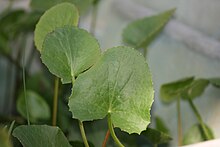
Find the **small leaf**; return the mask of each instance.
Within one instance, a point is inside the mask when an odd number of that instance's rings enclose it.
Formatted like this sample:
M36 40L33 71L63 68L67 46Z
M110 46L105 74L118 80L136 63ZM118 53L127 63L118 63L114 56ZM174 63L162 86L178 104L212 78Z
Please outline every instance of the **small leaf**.
M196 124L192 126L187 132L184 136L183 143L185 145L191 144L204 141L206 140L204 132L203 133L202 128L200 124ZM207 131L212 138L213 140L214 138L214 136L212 131L206 124L205 126Z
M200 96L204 92L205 88L209 85L209 81L205 79L198 79L196 80L195 80L191 83L189 87L185 89L181 95L181 99L182 98L187 100L188 99L193 99Z
M129 45L137 49L142 47L144 48L148 46L151 42L159 33L163 28L175 11L175 9L171 9L173 10L170 10L154 16L148 17L138 20L135 21L131 23L124 29L123 34L123 41Z
M86 121L98 119L103 119L106 115L111 114L112 123L113 123L115 127L118 127L125 131L129 133L139 133L146 129L146 128L150 122L150 112L151 106L153 102L153 90L151 74L143 56L137 51L132 48L126 47L116 47L107 50L103 55L99 61L89 70L82 74L80 74L73 85L72 94L69 100L69 105L71 113L72 111L73 118L76 118L82 121Z
M166 103L170 103L174 101L175 99L176 101L176 98L180 97L183 91L190 86L191 82L192 83L194 79L194 77L188 77L190 78L186 78L173 82L162 85L160 89L160 97L162 101Z
M84 143L80 141L70 141L70 143L72 146L73 147L85 147ZM95 147L92 143L88 141L89 147Z
M212 78L208 80L210 81L210 83L214 86L218 88L220 88L220 78Z
M41 55L43 56L41 56L43 63L47 66L51 73L62 79L62 83L70 83L76 76L90 67L99 59L100 53L101 55L99 45L96 39L90 34L86 31L82 29L80 29L76 27L67 26L65 27L56 29L55 31L47 35L47 36L43 45L43 49Z
M153 144L160 144L167 143L173 139L167 134L163 132L161 132L155 129L149 128L147 128L147 130L142 132L141 135L142 135L146 136L149 141Z
M27 93L26 94L28 107L28 108L30 119L31 122L35 122L39 120L48 119L50 118L50 109L48 105L43 98L34 92L29 90L25 92ZM17 101L17 109L20 114L25 118L26 118L26 106L24 94L23 92L19 97Z
M33 125L27 126L23 125L18 127L13 131L13 136L17 138L21 142L24 147L71 147L71 146L61 130L58 127L54 127L45 125Z
M0 146L3 147L12 147L12 145L10 139L6 130L7 129L3 129L0 125Z
M77 8L72 4L68 3L61 3L51 8L44 13L41 17L36 27L34 36L35 44L38 50L41 51L42 49L43 42L47 34L55 30L56 28L61 27L68 25L73 26L77 26L78 24L79 16Z
M156 117L155 120L156 124L156 128L157 130L167 134L169 134L169 129L168 128L160 117Z

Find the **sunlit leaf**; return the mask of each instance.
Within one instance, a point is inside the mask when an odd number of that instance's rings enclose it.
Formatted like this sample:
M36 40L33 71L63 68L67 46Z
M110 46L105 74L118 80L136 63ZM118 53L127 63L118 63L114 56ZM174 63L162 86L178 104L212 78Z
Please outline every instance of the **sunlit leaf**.
M155 119L156 125L156 129L159 131L163 132L167 134L169 134L169 129L168 128L160 117L156 117Z
M167 134L163 132L159 131L155 129L149 128L147 128L147 130L142 132L141 135L143 135L153 144L160 144L167 143L173 139Z
M17 138L22 143L23 147L71 147L71 146L61 130L57 127L55 127L44 125L33 125L27 126L23 125L16 128L13 132L13 136Z
M43 98L36 93L32 91L28 90L26 92L26 96L27 100L28 108L30 119L31 122L35 122L39 120L43 120L51 118L50 117L50 109L48 105ZM27 118L26 106L24 93L22 93L19 97L17 101L17 109L20 114L25 118Z
M173 82L162 85L160 89L160 97L163 102L169 103L174 101L179 97L180 97L183 91L190 86L191 82L192 83L194 79L194 77L188 77L190 78L186 78Z
M153 91L152 80L150 72L147 64L143 56L137 51L132 48L126 47L117 47L106 50L103 55L99 61L90 69L84 73L79 75L74 84L72 90L72 94L69 100L69 105L71 113L72 111L73 118L76 118L82 121L86 121L91 120L100 119L104 118L107 114L110 114L113 123L115 127L118 127L125 131L129 133L139 133L146 129L146 128L150 122L150 112L151 106L153 102Z
M56 28L61 27L68 25L73 26L77 26L78 24L79 16L77 8L72 4L68 3L63 3L55 6L46 11L41 17L36 27L34 36L35 44L38 50L41 51L42 49L43 42L47 34L55 30Z
M43 56L41 56L43 63L47 66L51 73L55 74L56 76L61 78L63 84L64 83L70 83L75 77L76 76L87 69L95 63L100 56L100 50L99 45L96 39L90 34L86 31L82 29L80 29L76 27L67 26L65 27L56 29L53 33L48 34L43 45L43 49L41 55Z
M175 10L176 9L171 9L173 10L170 10L154 16L148 17L134 21L131 23L124 29L123 34L123 41L129 45L133 47L138 48L147 47L156 36L157 35L159 34L165 25L173 14Z
M191 144L199 142L205 141L206 139L205 135L200 124L196 124L192 126L187 132L184 136L183 143L185 145ZM211 136L213 140L214 138L214 136L212 130L206 125L205 125L207 132L209 135L210 136Z
M213 78L209 79L210 83L214 86L220 88L220 78Z
M205 79L196 79L198 80L194 80L184 91L181 95L181 98L186 99L193 99L200 96L204 91L209 84L209 81Z

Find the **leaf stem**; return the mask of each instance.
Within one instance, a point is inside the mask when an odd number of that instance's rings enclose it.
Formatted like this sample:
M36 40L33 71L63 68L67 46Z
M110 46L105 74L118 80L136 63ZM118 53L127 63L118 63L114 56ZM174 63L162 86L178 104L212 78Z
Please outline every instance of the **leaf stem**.
M177 110L178 124L178 145L181 146L182 144L182 127L181 112L180 98L181 100L180 96L177 101Z
M78 120L81 134L85 147L89 147L89 146L86 136L83 124L80 120Z
M53 105L53 110L52 125L55 126L56 126L57 117L57 113L58 101L58 97L59 83L59 78L57 77L55 77L54 86L54 90Z
M28 125L30 125L29 112L28 101L26 95L26 87L25 72L25 49L24 47L23 52L22 67L22 71L23 85L24 94L25 100L26 114Z
M124 145L120 142L115 133L114 130L111 119L111 115L109 113L108 115L108 125L110 133L112 137L116 144L120 147L124 147Z
M110 135L110 132L108 128L108 131L106 133L105 138L103 142L102 147L106 147L108 139Z
M199 122L201 126L204 133L206 139L208 140L212 139L212 136L210 136L206 127L203 121L201 116L198 111L192 100L193 99L188 99L189 103L191 107Z

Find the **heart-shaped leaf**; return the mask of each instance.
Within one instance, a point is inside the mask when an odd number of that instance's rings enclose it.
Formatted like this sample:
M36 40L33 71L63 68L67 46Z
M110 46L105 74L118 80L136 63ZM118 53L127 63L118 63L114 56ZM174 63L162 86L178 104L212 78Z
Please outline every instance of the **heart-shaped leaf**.
M125 131L129 133L139 133L144 130L145 130L150 122L150 112L151 106L153 102L153 91L152 80L150 72L147 64L143 56L137 51L132 48L126 47L116 47L107 50L103 55L99 61L89 70L82 74L80 74L73 85L72 94L69 100L69 106L74 118L76 118L82 121L86 121L104 118L106 115L110 114L112 122L116 128L118 127Z
M22 143L23 147L71 147L71 146L61 130L57 127L48 126L46 125L33 125L27 126L23 125L18 127L14 130L12 135L17 138Z
M41 17L37 25L36 26L34 37L35 44L38 50L41 51L42 49L43 42L47 34L55 30L56 28L61 27L68 25L73 26L77 26L78 24L79 16L77 8L72 4L68 3L61 3L51 8L44 13Z
M188 87L188 88L185 89L181 95L181 99L182 98L187 100L188 99L193 99L200 96L204 91L207 86L209 85L209 81L205 79L196 79L198 80L194 80Z
M184 136L183 143L185 145L191 144L199 142L205 141L206 139L205 135L200 124L196 124L192 126L187 132ZM206 125L205 125L207 132L209 135L210 136L211 136L213 140L214 138L214 136L212 130Z
M100 55L100 50L99 45L96 39L90 34L86 31L73 26L64 26L66 27L59 28L54 31L46 36L43 46L43 49L41 53L41 57L44 64L47 66L51 73L62 79L62 83L69 83L73 80L74 80L76 76L90 67L99 59Z
M214 86L218 88L220 88L220 78L212 78L208 80L210 81L210 83Z
M194 80L194 77L188 77L190 78L186 78L173 82L162 85L160 89L160 97L162 101L166 103L170 103L174 101L179 97L180 97L184 90L187 89Z
M154 16L148 17L134 21L131 23L124 29L123 34L123 41L129 45L134 47L138 49L138 48L147 47L156 36L163 28L173 14L175 10L176 9L171 9L173 10L170 10Z
M26 95L28 103L28 109L30 117L30 121L32 122L36 122L38 120L49 119L50 117L50 109L48 105L43 98L36 93L32 91L28 90L26 91ZM22 93L19 97L17 101L17 109L20 114L25 118L26 118L26 106L24 94Z
M147 130L142 132L141 135L142 135L146 136L149 141L153 144L160 144L167 143L173 139L167 134L158 130L150 128L147 128Z

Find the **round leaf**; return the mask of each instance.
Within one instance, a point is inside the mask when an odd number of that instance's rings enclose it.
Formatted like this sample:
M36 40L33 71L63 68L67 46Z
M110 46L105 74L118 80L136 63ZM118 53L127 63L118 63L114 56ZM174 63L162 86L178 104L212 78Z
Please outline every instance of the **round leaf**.
M27 126L23 125L18 127L14 130L12 135L17 138L21 142L24 147L71 147L71 146L61 130L57 127L55 127L44 125L33 125Z
M48 119L50 118L50 109L48 105L43 98L34 92L32 91L26 91L26 96L28 103L28 109L31 123L32 122L36 122L37 120ZM18 99L17 102L17 109L20 114L25 118L26 118L26 106L24 94L21 94Z
M200 124L196 124L192 126L187 132L184 136L183 143L185 145L191 144L199 142L205 141L206 139L204 132L203 133L202 128ZM212 131L206 124L205 126L207 130L210 135L210 137L211 135L213 140L214 138L214 136Z
M170 10L154 16L148 17L138 20L134 21L127 26L124 30L122 35L123 37L123 41L129 45L134 47L136 48L147 47L150 43L163 28L168 21L172 15L174 13L175 9L171 9L173 10Z
M132 48L126 47L116 47L107 50L100 59L91 69L84 73L79 75L74 84L72 90L72 94L69 100L69 106L74 118L76 118L82 121L87 121L96 119L100 119L104 118L107 114L111 114L111 120L115 127L118 127L125 131L129 133L139 133L146 129L146 128L150 122L150 112L151 106L153 102L153 90L151 74L143 56L137 51Z
M190 84L194 81L194 77L188 77L190 78L186 78L173 82L162 85L160 89L160 97L162 101L166 103L170 103L174 101L175 99L176 101L176 98L180 97L183 91L190 86Z
M45 39L46 35L54 30L59 27L66 26L66 25L77 26L78 24L79 15L78 12L77 8L72 4L68 3L61 3L51 8L44 13L41 17L37 25L36 26L34 37L35 44L38 50L41 51L42 51L42 47L44 39Z
M100 50L99 45L96 39L90 34L86 31L72 26L64 26L66 27L56 29L53 33L48 34L43 45L43 49L41 55L42 60L45 65L47 66L51 73L52 73L58 77L60 77L62 81L62 83L70 83L75 77L76 76L87 69L93 65L100 56Z
M181 95L182 98L187 100L188 99L193 99L200 96L204 92L205 88L209 85L209 81L205 79L196 79L198 80L194 80L190 85L191 86L187 86L189 87L185 89Z

